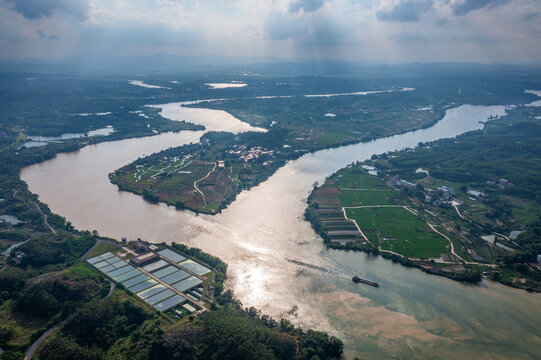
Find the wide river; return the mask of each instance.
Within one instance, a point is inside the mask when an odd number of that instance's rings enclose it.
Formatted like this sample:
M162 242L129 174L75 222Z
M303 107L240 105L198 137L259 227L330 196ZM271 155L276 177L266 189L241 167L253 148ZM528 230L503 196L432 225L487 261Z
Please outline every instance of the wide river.
M347 358L374 359L378 358L469 359L539 358L541 351L541 296L508 288L491 282L485 282L480 286L467 285L398 265L387 260L362 253L328 250L302 216L312 184L354 161L369 159L371 155L415 146L420 142L453 137L462 133L480 128L489 115L504 115L505 106L463 106L447 110L443 119L430 128L363 143L307 154L283 167L264 183L241 194L221 215L205 216L179 211L167 206L147 203L139 196L120 191L108 181L108 174L139 157L170 147L197 141L203 132L182 132L91 145L73 153L59 155L54 159L22 169L21 177L51 210L64 216L79 229L98 230L100 234L116 238L124 236L156 242L178 242L198 247L223 259L229 266L228 286L245 306L253 306L276 318L285 317L297 325L331 332L345 341ZM177 103L160 106L164 117L206 125L208 130L246 131L252 128L224 111L184 108ZM356 272L382 284L380 289L354 283L350 278ZM317 266L320 270L294 263L290 260Z

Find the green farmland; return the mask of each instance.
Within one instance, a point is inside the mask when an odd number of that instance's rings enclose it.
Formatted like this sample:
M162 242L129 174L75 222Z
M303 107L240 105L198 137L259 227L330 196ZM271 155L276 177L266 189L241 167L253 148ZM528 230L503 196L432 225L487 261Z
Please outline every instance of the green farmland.
M389 205L394 204L399 196L395 190L359 190L361 189L349 190L341 189L340 192L339 199L343 207L365 206L384 205Z
M351 166L343 169L329 177L326 181L323 187L330 187L356 189L372 189L389 190L390 188L376 176L370 174L365 170L358 166Z
M343 247L367 250L376 248L381 251L390 251L406 257L417 258L438 258L443 254L449 253L447 240L435 232L419 217L404 207L412 205L405 194L396 190L376 176L369 173L362 167L358 165L351 165L328 177L322 186L315 189L311 196L310 201L311 206L307 210L308 218L315 226L332 247ZM351 229L352 224L350 220L354 221L362 232L357 234L351 232L357 229ZM342 209L345 209L347 218L343 215ZM366 243L365 237L371 243Z
M366 208L346 209L347 217L356 221L359 226L368 238L382 249L392 251L409 257L424 258L438 257L443 253L448 253L447 247L448 243L446 239L432 231L429 226L412 213L401 207L388 207L374 208Z

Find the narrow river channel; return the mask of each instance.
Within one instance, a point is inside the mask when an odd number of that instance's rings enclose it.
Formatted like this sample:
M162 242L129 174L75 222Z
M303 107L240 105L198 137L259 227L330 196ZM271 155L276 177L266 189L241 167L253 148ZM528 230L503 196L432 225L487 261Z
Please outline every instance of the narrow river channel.
M302 218L306 198L313 184L354 161L368 159L371 155L414 146L418 143L451 137L480 128L489 115L504 115L505 106L463 106L448 110L441 121L429 128L373 141L308 154L286 165L265 182L249 191L244 191L230 207L217 216L198 216L163 205L148 204L139 196L120 191L108 181L107 174L139 157L170 147L198 141L203 131L161 134L151 137L110 142L88 146L74 153L62 154L51 160L22 169L21 177L51 210L64 216L79 229L98 230L100 234L117 238L124 236L156 242L179 242L200 248L223 259L229 266L228 286L245 306L253 306L274 317L286 317L297 325L329 331L345 340L347 358L377 359L384 358L446 358L471 359L536 358L541 350L541 296L511 289L489 282L476 286L466 285L395 264L390 261L360 253L327 250L320 239ZM184 120L205 125L210 130L248 131L250 126L222 111L184 108L177 103L162 106L162 115L174 120ZM351 275L358 273L382 284L381 289L352 283Z

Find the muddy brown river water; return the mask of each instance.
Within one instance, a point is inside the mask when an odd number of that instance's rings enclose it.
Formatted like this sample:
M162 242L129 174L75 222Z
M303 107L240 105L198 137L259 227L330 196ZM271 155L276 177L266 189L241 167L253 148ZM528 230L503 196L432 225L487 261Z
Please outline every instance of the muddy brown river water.
M479 286L467 285L400 266L387 260L362 253L327 250L320 239L302 217L313 181L323 182L325 177L354 161L368 159L371 155L414 146L418 143L451 137L480 128L489 115L504 115L505 106L463 106L447 110L444 119L429 128L368 142L307 154L279 169L271 178L249 191L245 191L220 215L208 216L179 211L162 204L150 204L134 194L119 191L108 179L108 174L139 157L170 147L198 141L203 131L160 134L151 137L100 143L23 169L20 176L51 210L65 217L80 229L97 230L100 234L112 237L142 238L154 242L178 242L198 247L227 261L229 268L228 286L245 306L254 306L274 317L286 317L296 325L328 331L344 339L347 358L378 359L382 358L465 359L535 359L541 355L541 296L508 288L491 282L484 282ZM161 105L163 116L176 120L184 120L205 125L208 130L246 131L254 129L224 111L185 108L177 103ZM350 277L356 273L381 283L381 288L353 284ZM306 266L299 263L317 266L319 270Z

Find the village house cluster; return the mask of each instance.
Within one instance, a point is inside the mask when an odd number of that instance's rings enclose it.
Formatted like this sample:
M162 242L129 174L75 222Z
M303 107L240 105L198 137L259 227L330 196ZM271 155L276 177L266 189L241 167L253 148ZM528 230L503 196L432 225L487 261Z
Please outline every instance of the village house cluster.
M441 205L445 201L449 201L454 193L454 189L450 187L445 186L441 186L436 189L426 188L425 191L425 203L430 204L437 206Z
M242 162L246 163L250 162L254 162L260 160L267 160L274 155L274 151L261 147L253 147L249 148L245 145L235 145L232 149L228 150L228 154L232 157L237 158Z
M424 189L425 199L424 198L425 203L434 205L435 206L439 206L445 202L450 201L454 193L454 189L451 187L444 186L440 186L436 189L426 188ZM387 175L386 179L389 183L397 188L401 191L412 192L416 190L416 184L405 180L400 178L399 175Z
M495 181L489 180L485 182L489 185L496 185L502 188L504 188L513 186L515 185L508 180L504 178L502 178L497 181Z

